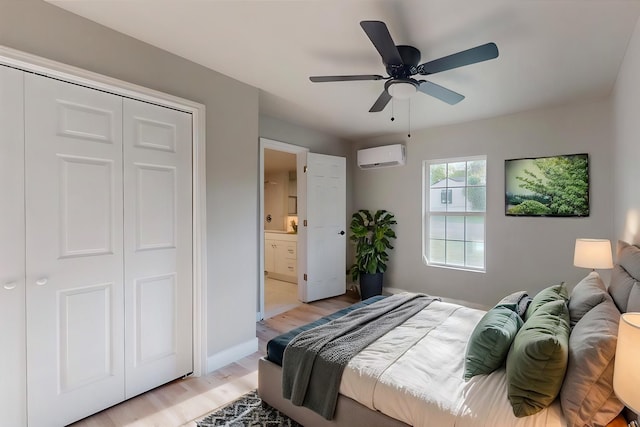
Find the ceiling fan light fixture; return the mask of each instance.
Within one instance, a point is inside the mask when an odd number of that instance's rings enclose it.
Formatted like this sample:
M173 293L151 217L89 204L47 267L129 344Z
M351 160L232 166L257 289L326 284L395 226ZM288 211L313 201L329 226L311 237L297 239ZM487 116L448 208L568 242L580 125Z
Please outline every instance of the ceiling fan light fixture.
M410 80L396 80L394 81L390 81L387 90L390 95L394 98L399 99L407 99L411 97L418 92L418 85Z

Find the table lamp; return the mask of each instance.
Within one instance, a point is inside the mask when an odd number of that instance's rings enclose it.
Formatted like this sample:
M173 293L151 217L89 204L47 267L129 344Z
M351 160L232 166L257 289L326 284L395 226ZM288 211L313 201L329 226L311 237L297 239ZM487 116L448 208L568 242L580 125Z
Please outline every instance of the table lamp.
M637 415L640 410L640 365L639 361L640 355L640 313L630 313L622 314L620 319L614 368L614 376L613 383L614 391L618 398L631 410ZM638 426L637 421L632 421L631 425Z
M609 269L613 268L611 245L610 241L607 239L593 239L580 238L576 239L574 255L574 267L590 268L594 271L597 269Z

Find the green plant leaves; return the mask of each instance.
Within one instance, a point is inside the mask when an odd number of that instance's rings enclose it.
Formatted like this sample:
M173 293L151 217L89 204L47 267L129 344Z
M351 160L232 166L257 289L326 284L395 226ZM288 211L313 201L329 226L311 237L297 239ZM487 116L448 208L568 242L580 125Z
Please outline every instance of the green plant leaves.
M360 210L352 215L350 227L351 234L350 240L356 243L356 263L351 266L350 272L351 276L355 282L358 278L360 273L366 273L373 274L386 271L387 267L388 256L387 251L393 249L389 239L395 239L396 235L391 226L397 223L393 214L385 210L379 210L372 214L369 210Z

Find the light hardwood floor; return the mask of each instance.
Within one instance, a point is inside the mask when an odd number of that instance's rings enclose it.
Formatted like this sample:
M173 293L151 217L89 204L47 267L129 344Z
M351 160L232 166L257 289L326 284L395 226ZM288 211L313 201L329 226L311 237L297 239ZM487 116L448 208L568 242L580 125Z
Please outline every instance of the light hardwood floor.
M202 377L177 380L75 423L73 427L115 427L130 426L143 427L155 426L159 427L196 426L195 420L199 419L250 391L257 388L257 372L258 360L265 354L266 344L273 337L341 309L358 301L356 295L349 293L345 295L302 305L266 320L256 323L256 332L259 342L259 351L232 364Z
M264 318L267 319L290 310L304 303L298 300L298 288L297 284L284 281L277 280L270 277L265 277L265 285L264 289L265 301L265 305Z

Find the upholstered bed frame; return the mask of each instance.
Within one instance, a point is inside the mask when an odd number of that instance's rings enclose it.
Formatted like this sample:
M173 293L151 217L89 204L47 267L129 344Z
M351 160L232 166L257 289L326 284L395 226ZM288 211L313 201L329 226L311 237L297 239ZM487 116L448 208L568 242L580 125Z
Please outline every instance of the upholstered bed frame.
M407 424L370 409L347 397L339 395L334 419L330 421L307 408L293 405L290 400L283 398L282 387L282 367L263 358L259 362L258 393L264 402L279 410L306 427L317 427L340 426L348 427L361 426L392 427L408 427Z
M339 395L333 421L327 420L320 415L307 408L293 405L290 400L283 398L282 387L282 367L264 358L259 361L258 393L264 402L279 410L306 427L343 426L357 426L408 427L405 423L373 410L343 395ZM613 271L611 283L606 290L601 284L602 291L608 294L607 298L617 305L617 313L640 310L640 247L629 245L624 242L618 242L617 263ZM581 316L599 304L602 299L594 297L591 293L594 288L591 283L594 279L601 280L594 272L576 286L569 302L570 312L573 305L587 305L579 308L576 312L584 311ZM607 425L615 426L626 425L621 415ZM579 388L592 387L587 384L577 384L575 390L572 385L571 389L579 393ZM580 292L584 293L586 289L588 298L580 298ZM576 337L582 337L577 332ZM615 339L615 330L612 335ZM616 411L611 414L616 414L620 407ZM615 416L611 415L608 420ZM589 392L582 390L585 394Z

